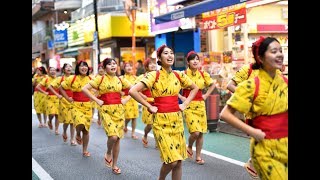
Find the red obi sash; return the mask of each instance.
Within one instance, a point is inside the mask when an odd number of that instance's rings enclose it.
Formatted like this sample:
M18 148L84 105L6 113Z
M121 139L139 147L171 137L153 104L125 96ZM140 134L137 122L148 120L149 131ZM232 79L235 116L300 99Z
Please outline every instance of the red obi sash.
M158 108L158 111L156 112L163 113L176 112L180 111L178 99L178 96L166 96L162 97L155 97L154 100L154 104L152 104Z
M202 101L203 100L202 95L202 90L199 89L199 90L196 95L192 101ZM183 93L182 94L184 97L188 97L190 93L191 90L187 89L183 89Z
M109 93L105 93L100 95L99 99L103 100L104 101L104 105L117 104L121 104L121 96L119 92L111 92Z
M273 115L269 115L267 116L263 115L255 117L251 122L250 125L255 128L261 129L262 131L266 133L265 139L276 139L286 137L288 137L288 113L286 110L286 112Z
M48 95L56 95L49 89L45 90L48 92ZM55 88L54 89L59 95L59 89Z
M74 101L83 102L89 102L90 100L90 98L82 92L73 92L73 97Z
M151 96L152 98L152 95L150 89L145 89L147 90L143 90L141 93L145 95L150 98Z
M128 96L129 95L128 91L129 93L129 88L124 89L122 90L125 94L125 96Z
M70 90L65 90L65 91L68 96L69 97L73 97L73 92Z
M46 91L46 88L45 87L41 85L40 88L45 91ZM40 91L36 88L35 87L35 92L38 91Z

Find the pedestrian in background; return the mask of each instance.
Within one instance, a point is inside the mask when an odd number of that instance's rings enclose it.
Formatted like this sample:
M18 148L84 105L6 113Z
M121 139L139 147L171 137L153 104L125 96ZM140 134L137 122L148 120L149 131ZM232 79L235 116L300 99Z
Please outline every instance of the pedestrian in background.
M195 160L197 164L202 165L206 162L201 158L201 152L203 144L204 139L203 134L208 131L207 126L207 119L206 112L205 101L210 94L211 94L215 87L213 80L208 73L203 71L199 70L200 64L200 60L198 54L194 51L190 51L186 56L188 67L184 72L199 88L199 90L195 96L190 103L188 108L183 111L185 119L190 135L188 139L187 155L191 159L193 159L193 154L192 147L194 142L196 142L196 155ZM183 103L190 94L190 89L183 89L182 93L179 97ZM206 93L203 95L202 91L207 88Z
M154 119L152 127L155 138L159 147L161 161L163 162L160 172L159 180L164 180L168 174L172 171L172 179L174 180L181 179L182 175L182 160L187 159L186 150L186 146L183 122L182 111L187 108L190 102L195 96L199 89L188 76L181 72L173 71L171 67L174 63L174 53L172 49L165 45L161 45L157 51L158 63L162 68L158 71L154 71L150 72L139 82L130 89L129 94L136 100L144 106L146 106L151 113L154 113ZM146 88L150 89L153 97L154 97L154 104L150 104L138 93ZM191 90L190 94L186 100L181 104L179 104L178 97L181 88L190 88Z
M45 127L46 129L47 125L47 117L46 110L45 99L46 95L42 93L36 88L41 81L47 77L47 72L44 66L43 66L36 68L36 75L34 75L33 80L33 84L35 88L34 91L34 108L36 112L37 117L39 121L39 128ZM46 88L40 85L40 89L41 87L44 91L45 89ZM43 118L43 124L42 121L42 116Z
M131 138L135 140L139 138L135 134L136 124L136 120L139 116L139 111L138 102L131 98L128 93L129 92L129 88L125 88L127 89L123 89L123 94L124 92L123 98L125 99L129 97L130 97L130 100L124 105L125 109L125 123L124 132L127 132L127 127L129 122L131 121L131 128L132 126L131 133ZM133 68L132 63L131 63L128 62L123 64L125 73L122 77L122 78L127 80L132 84L134 84L135 83L137 78L133 73Z
M153 115L152 113L148 111L147 107L143 106L142 109L142 121L145 125L144 131L144 135L142 138L142 142L144 147L148 147L148 141L147 137L152 128L153 119ZM136 83L140 82L140 80L147 76L148 73L156 70L157 65L155 61L153 61L149 58L147 58L144 62L144 68L146 69L146 73L141 75L137 78ZM153 104L154 100L154 99L152 96L150 89L146 88L140 92L141 95L148 103Z
M146 71L146 70L141 60L138 60L137 63L136 76L139 76L145 73Z
M237 85L234 93L228 101L221 113L221 119L235 127L243 131L252 137L250 141L250 152L253 165L257 172L260 179L288 179L288 88L287 79L279 71L282 67L284 56L282 52L282 48L278 40L272 37L260 37L252 46L252 52L254 56L255 62L259 67L258 74L256 77L246 80ZM246 114L251 113L252 119L246 124L234 115L235 110Z
M45 98L44 102L46 111L46 113L48 116L49 117L48 122L49 129L52 130L53 128L52 121L54 117L55 119L55 134L58 135L59 135L58 128L59 130L59 121L58 117L59 111L59 98L53 93L49 90L49 87L52 81L53 82L56 78L56 72L57 74L56 68L52 67L49 67L49 75L38 84L36 88L37 88L39 92L43 93Z
M124 108L123 104L127 103L130 97L128 97L125 99L121 99L121 90L131 87L131 83L122 77L117 77L117 62L113 59L107 58L103 60L103 67L106 73L104 76L100 76L92 80L82 88L83 92L100 106L100 115L102 119L102 124L106 134L108 136L107 145L107 151L104 156L105 162L106 167L112 167L112 172L115 174L121 174L121 169L117 166L118 158L120 150L120 140L124 135L124 130L123 132L125 118L124 113ZM98 89L100 96L98 97L91 93L91 88Z
M89 136L89 132L91 124L92 116L92 106L90 100L90 98L85 95L82 91L82 89L91 79L89 75L89 67L86 61L80 60L77 64L75 68L75 75L70 76L64 80L61 84L60 89L61 94L72 104L71 114L73 119L74 126L76 129L76 141L79 145L83 145L83 156L86 157L92 156L88 150ZM70 90L73 92L73 96L71 97L67 95L66 90ZM82 137L81 135L82 132Z
M61 68L62 76L56 78L50 85L48 89L53 93L59 98L59 115L58 115L60 124L61 123L63 123L63 130L62 137L64 142L67 142L68 137L67 135L67 131L69 124L70 126L70 145L72 146L76 146L75 140L74 137L75 129L73 125L73 121L71 113L72 105L70 102L59 93L59 89L62 82L71 75L72 71L72 67L69 63L64 63L62 69ZM73 97L73 92L69 89L65 89L66 94L71 98Z

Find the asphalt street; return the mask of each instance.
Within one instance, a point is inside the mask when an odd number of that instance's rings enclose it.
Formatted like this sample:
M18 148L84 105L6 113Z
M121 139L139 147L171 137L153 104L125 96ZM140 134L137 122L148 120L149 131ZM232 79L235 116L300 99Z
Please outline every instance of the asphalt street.
M141 138L142 134L138 132L139 140L133 140L130 135L130 130L121 141L118 165L122 171L121 175L114 175L111 170L104 165L104 154L106 150L106 142L107 138L103 129L98 127L96 123L93 123L90 129L90 139L88 149L92 156L87 158L82 156L82 147L78 145L76 146L70 146L69 138L65 144L62 139L62 135L55 135L53 131L46 128L38 128L38 121L36 117L34 109L32 111L32 162L33 170L32 179L46 179L69 180L76 179L97 180L101 179L134 180L148 180L157 179L161 165L159 151L154 148L155 146L153 137L148 137L150 146L147 148L142 147ZM242 166L244 162L226 158L220 158L216 155L214 156L209 153L206 153L201 156L206 161L204 165L197 165L194 160L187 160L183 161L182 174L182 179L186 180L211 179L216 180L249 180L249 176ZM171 173L166 177L171 180ZM62 131L62 126L60 125L60 134Z

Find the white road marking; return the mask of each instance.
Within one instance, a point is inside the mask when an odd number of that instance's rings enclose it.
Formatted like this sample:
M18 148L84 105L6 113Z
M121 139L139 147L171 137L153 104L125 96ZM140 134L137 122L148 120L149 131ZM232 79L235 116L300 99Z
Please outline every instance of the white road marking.
M40 180L53 180L53 178L38 164L36 160L35 161L33 157L32 159L32 171L38 176Z

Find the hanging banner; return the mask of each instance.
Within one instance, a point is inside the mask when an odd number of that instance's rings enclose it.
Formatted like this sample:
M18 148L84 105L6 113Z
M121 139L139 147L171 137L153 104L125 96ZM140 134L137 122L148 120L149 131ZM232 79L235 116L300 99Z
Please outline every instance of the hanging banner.
M202 30L210 30L223 28L231 26L239 25L243 23L246 23L246 7L245 3L241 3L243 4L239 4L231 6L230 6L205 13L202 14L202 21L201 19L202 25Z

